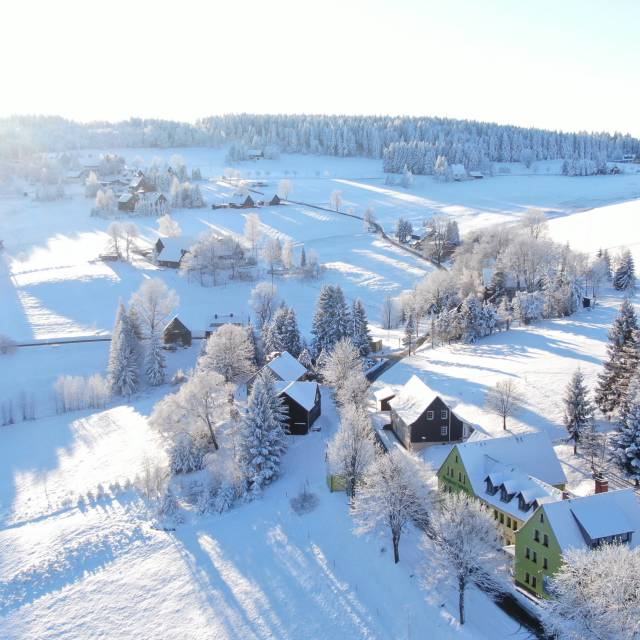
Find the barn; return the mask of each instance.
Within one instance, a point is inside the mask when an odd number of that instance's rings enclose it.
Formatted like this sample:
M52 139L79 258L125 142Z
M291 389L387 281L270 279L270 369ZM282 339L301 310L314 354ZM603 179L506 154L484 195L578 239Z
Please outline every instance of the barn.
M281 381L276 383L278 394L283 400L287 409L289 430L292 435L306 435L321 413L321 395L318 383L314 381Z
M164 327L163 336L165 346L177 345L185 347L191 346L192 340L192 333L180 320L177 316L174 316L172 320Z
M269 205L272 206L276 206L281 204L281 200L277 194L276 193L270 201L269 200Z
M134 193L127 193L121 195L118 200L118 210L123 211L130 212L134 212L137 204L139 200L139 196Z
M424 382L414 375L404 386L396 396L388 401L390 409L392 428L399 440L406 448L415 450L431 444L441 444L455 442L461 442L467 439L473 430L472 426L456 415L440 396L430 389Z
M256 206L255 202L251 196L247 195L246 199L244 201L240 206L240 208L253 208Z
M179 268L184 255L189 252L187 248L193 244L191 240L181 237L171 237L167 238L159 238L156 242L155 247L156 261L159 266L171 268Z

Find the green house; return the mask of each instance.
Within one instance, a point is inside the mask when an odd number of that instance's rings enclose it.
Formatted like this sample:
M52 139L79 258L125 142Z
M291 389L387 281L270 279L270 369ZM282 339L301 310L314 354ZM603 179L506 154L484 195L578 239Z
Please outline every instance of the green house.
M620 542L636 547L640 544L640 504L632 488L565 500L541 505L516 534L515 565L515 579L518 586L539 597L548 598L548 580L561 566L563 553L571 549L593 549L604 543Z
M439 469L437 474L440 488L444 490L462 490L482 501L491 511L502 531L505 545L514 545L517 531L526 523L540 505L561 500L566 478L548 436L540 431L522 435L500 438L484 438L455 445Z

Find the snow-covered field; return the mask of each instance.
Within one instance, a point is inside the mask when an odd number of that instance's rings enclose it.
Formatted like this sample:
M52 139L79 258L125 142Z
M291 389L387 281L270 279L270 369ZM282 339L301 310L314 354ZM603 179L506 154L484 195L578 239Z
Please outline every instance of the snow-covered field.
M427 594L421 589L415 536L402 540L400 566L393 566L387 540L356 538L344 496L326 490L324 449L337 421L328 395L323 401L322 432L292 440L281 477L259 502L237 507L221 517L192 517L173 534L151 530L141 500L123 486L141 473L145 458L158 455L157 437L145 420L155 401L171 388L143 393L120 407L55 416L50 386L60 374L87 375L105 369L108 342L28 347L0 358L0 401L28 390L36 399L38 420L0 428L0 638L329 638L487 638L526 636L480 592L470 592L467 625L461 630L454 619L456 597L445 589ZM107 220L89 217L91 203L76 185L64 202L41 203L10 193L0 194L0 227L6 250L0 254L0 332L20 341L110 333L118 299L127 300L146 277L162 277L182 298L178 314L194 331L203 330L213 313L247 313L251 282L206 289L139 258L132 265L96 261L106 242ZM271 185L264 192L270 198L280 178L289 177L295 189L290 198L325 206L333 189L343 190L343 209L374 207L378 219L389 231L401 214L417 223L439 211L456 217L463 231L488 223L514 219L531 206L549 211L552 236L584 251L630 246L639 261L640 225L635 217L640 194L640 174L569 179L555 174L558 166L541 164L536 171L461 183L439 183L421 176L410 190L385 185L379 161L284 155L278 160L238 165ZM556 442L563 437L561 396L570 374L579 364L591 386L605 352L606 336L621 298L609 290L593 311L496 334L475 344L422 350L388 370L376 385L404 383L413 372L455 404L459 413L498 436L503 432L498 420L482 409L486 389L505 376L520 380L527 398L526 410L512 423L511 430L545 429ZM411 287L432 268L427 263L364 232L360 221L300 205L260 209L264 234L290 238L317 252L326 269L320 280L275 279L280 294L297 312L302 332L308 335L314 304L323 282L340 283L349 299L362 298L373 323L378 323L381 299ZM209 227L241 235L246 212L208 209L174 212L185 235L196 236ZM209 178L225 168L223 151L202 149L156 150L122 150L127 157L181 154ZM574 492L589 493L592 484L569 446L556 445ZM303 516L292 513L288 501L306 482L321 499L316 511ZM169 370L191 367L200 346L169 355ZM209 202L229 196L230 188L208 181L202 191ZM136 219L147 242L158 237L154 219Z

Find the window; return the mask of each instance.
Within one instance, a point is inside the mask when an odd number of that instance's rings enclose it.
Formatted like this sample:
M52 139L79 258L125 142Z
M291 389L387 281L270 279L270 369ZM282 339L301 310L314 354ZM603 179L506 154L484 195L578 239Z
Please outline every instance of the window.
M534 550L532 553L532 562L536 564L537 564L537 552Z
M540 513L540 517L539 519L540 523L544 523L544 513L542 512Z
M448 433L448 426L446 425L442 426L441 427L441 436L446 436Z
M427 411L427 420L433 420L434 416L434 412L432 411Z
M507 527L510 528L511 528L511 518L509 517L507 517Z
M503 524L504 524L504 514L502 513L500 513L500 523Z
M534 540L537 542L541 541L540 540L540 535L539 530L536 529L534 532Z
M531 579L531 585L535 590L537 583L537 578L534 576L532 576Z
M543 557L543 569L548 569L548 559L545 557Z
M458 463L458 457L456 454L455 459L456 463Z
M461 482L462 482L462 476L461 472L458 472L458 481Z
M446 410L441 410L441 419L445 420L448 419L448 410L444 409Z
M495 508L493 511L494 515L494 519L497 520L498 520L498 512Z
M549 538L547 534L544 534L543 537L543 545L546 547L550 546L549 545Z
M530 559L531 555L531 552L529 547L526 547L525 554L526 559Z
M530 574L527 572L525 572L525 583L528 584L529 584L530 580Z
M513 523L513 530L516 531L518 530L518 524L516 520L514 518Z

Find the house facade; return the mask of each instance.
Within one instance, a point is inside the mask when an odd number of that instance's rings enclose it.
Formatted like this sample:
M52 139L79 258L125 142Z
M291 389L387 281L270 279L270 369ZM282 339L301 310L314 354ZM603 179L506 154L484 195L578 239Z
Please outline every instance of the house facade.
M407 449L418 450L428 445L461 442L471 434L472 427L453 412L440 396L427 387L415 374L394 397L388 400L392 428L397 438Z
M549 580L562 564L564 553L571 549L593 549L603 544L620 543L636 548L640 543L640 504L632 488L562 500L557 502L541 505L517 533L515 552L515 584L538 597L549 598Z
M178 345L185 347L191 346L192 340L192 333L180 320L176 315L175 317L164 327L163 336L165 346Z
M314 381L295 381L291 382L282 382L275 384L279 391L279 395L283 400L287 410L289 432L293 435L306 435L321 413L321 395L318 383Z

